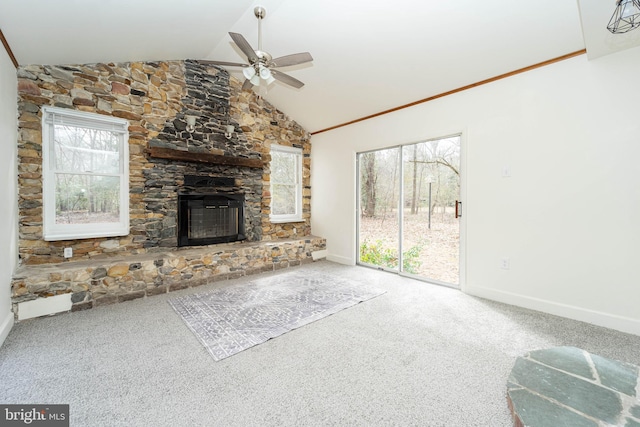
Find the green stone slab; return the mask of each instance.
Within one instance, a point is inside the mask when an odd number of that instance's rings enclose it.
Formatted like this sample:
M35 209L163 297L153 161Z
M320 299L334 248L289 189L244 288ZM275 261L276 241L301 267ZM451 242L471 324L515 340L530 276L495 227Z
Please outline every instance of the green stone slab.
M630 408L630 412L633 417L640 419L640 403L639 405L635 405Z
M529 357L540 362L553 367L595 381L595 377L582 350L574 347L557 347L549 349L533 351L529 353Z
M508 393L510 399L512 403L514 412L520 419L524 426L531 427L597 427L596 423L569 410L556 405L551 402L531 393L526 390L513 390Z
M635 390L638 379L638 367L618 361L609 359L596 355L592 354L591 357L598 373L602 384L613 389L632 397L636 396Z
M622 409L622 404L619 396L614 392L587 381L523 358L518 358L511 373L510 381L542 395L553 399L582 413L611 424L616 424Z
M507 389L509 390L518 389L522 389L522 386L518 385L509 381L507 383Z
M627 417L626 423L624 427L640 427L640 423L628 418Z

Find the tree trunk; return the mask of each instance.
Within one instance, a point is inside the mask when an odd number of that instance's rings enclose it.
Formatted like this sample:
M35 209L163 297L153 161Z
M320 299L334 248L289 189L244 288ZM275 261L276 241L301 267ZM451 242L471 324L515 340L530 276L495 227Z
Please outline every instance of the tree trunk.
M418 164L417 159L417 143L413 147L413 165L412 188L411 215L417 214L417 168Z
M374 217L376 208L376 160L375 153L366 153L362 155L362 164L364 173L363 176L363 194L362 192L363 200L363 215L366 217Z

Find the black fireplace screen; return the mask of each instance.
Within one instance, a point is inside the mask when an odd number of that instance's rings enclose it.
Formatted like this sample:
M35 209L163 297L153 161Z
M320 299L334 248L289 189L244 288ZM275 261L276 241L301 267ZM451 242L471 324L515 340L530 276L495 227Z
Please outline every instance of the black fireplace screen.
M244 195L198 194L179 194L178 199L178 246L188 246L205 245L245 240L244 219Z

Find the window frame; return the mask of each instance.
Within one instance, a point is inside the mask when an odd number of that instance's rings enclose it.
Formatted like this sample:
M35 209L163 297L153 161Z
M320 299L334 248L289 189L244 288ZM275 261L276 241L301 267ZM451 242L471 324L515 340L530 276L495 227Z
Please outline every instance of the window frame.
M107 237L124 236L129 234L130 221L129 216L129 135L128 131L129 123L126 119L56 107L44 106L42 110L42 167L43 203L43 240L48 241L70 240ZM119 170L117 174L110 174L102 172L83 172L78 175L92 176L114 176L119 178L119 221L110 223L102 222L95 222L83 224L56 224L56 173L73 173L78 174L78 171L70 170L56 169L55 160L55 125L65 124L76 127L114 132L118 136L119 160Z
M303 190L303 148L285 146L277 144L271 144L271 155L275 152L294 155L296 160L296 169L295 177L297 182L289 185L295 185L295 194L296 198L295 205L295 214L273 214L274 192L274 188L273 171L271 171L270 184L270 192L271 196L270 209L270 223L277 223L300 222L304 221L303 217L302 208L303 204L302 200Z

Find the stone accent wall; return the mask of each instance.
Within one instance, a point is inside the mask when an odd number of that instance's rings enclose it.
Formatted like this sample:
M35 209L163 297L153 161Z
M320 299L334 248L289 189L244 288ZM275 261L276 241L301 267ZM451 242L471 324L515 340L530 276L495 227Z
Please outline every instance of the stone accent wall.
M265 242L227 244L210 247L193 248L162 253L151 253L130 257L111 257L79 262L19 267L13 281L13 312L18 317L19 303L56 295L71 294L72 311L89 309L97 306L127 301L221 280L226 280L256 273L296 266L313 260L313 253L327 248L325 239L309 237L301 240L284 240Z
M191 61L142 62L53 66L45 65L29 65L18 68L19 139L18 144L20 262L26 265L67 262L63 257L64 247L72 247L75 261L107 255L134 255L163 250L177 245L175 209L177 189L183 182L185 174L236 177L239 190L246 193L247 228L250 239L254 241L310 236L310 136L303 128L251 91L241 91L241 83L220 68L203 66ZM52 105L129 119L130 179L130 234L124 237L47 242L42 239L42 150L41 109L42 105ZM269 151L272 143L301 147L304 153L304 222L292 224L271 224L269 220L270 207L269 178ZM263 159L264 169L240 168L153 159L148 156L146 149L153 146L170 147L187 151ZM197 115L196 131L191 134L186 131L185 115ZM236 131L231 141L224 138L224 125L232 123Z

